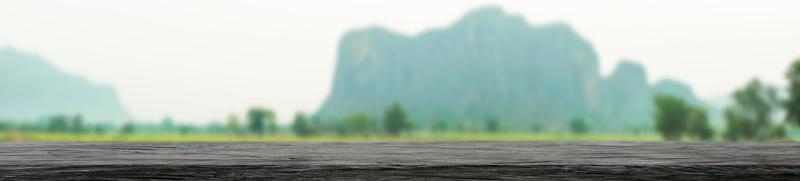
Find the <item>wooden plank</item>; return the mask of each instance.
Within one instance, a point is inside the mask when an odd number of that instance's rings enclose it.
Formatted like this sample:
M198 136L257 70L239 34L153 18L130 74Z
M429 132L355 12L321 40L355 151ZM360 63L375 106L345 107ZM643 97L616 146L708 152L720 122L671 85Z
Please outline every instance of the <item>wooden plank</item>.
M755 143L693 142L453 142L336 143L84 143L10 143L0 143L0 174L2 179L100 179L107 178L130 179L234 179L251 178L274 179L320 178L348 180L353 178L370 179L562 179L583 178L590 179L695 179L718 178L753 179L798 179L800 175L800 143L786 142Z

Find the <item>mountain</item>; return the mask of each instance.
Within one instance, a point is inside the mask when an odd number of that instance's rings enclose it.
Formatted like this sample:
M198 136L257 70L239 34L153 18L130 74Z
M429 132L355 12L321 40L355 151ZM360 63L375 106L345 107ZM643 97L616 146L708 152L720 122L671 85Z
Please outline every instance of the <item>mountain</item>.
M81 77L63 72L36 56L27 54L11 48L0 48L0 119L20 119L27 120L36 119L57 114L80 114L88 120L123 120L129 118L129 114L123 107L114 89L110 86L95 84Z
M702 107L709 111L714 112L706 104L697 97L689 86L679 81L671 79L662 79L651 85L647 81L647 74L645 68L641 65L632 60L628 59L620 61L615 69L603 82L603 106L600 107L600 114L597 118L603 124L597 124L599 127L612 130L616 130L627 127L643 127L648 128L652 127L652 114L655 108L651 98L657 94L668 94L682 98L692 105Z
M599 124L611 119L633 117L640 122L649 120L652 107L649 102L652 92L643 67L630 61L623 61L614 73L607 78L600 77L597 56L591 44L565 24L553 24L541 26L532 26L520 16L506 14L501 8L487 7L471 11L458 21L446 28L427 31L412 38L377 26L347 33L340 41L333 85L330 94L316 114L323 119L340 119L356 112L365 112L377 117L393 102L399 102L408 112L411 119L423 125L432 120L465 121L482 121L490 117L500 120L511 129L528 130L532 124L539 124L554 128L563 128L570 119L583 117ZM607 127L612 130L619 129L622 125ZM619 124L634 122L625 120Z
M595 127L602 126L631 125L635 125L651 118L651 112L654 107L651 100L653 92L647 81L647 76L645 68L641 65L632 60L622 60L608 77L603 80L602 87L602 99L603 104L599 109L600 113L599 117L604 121L604 124L596 124Z

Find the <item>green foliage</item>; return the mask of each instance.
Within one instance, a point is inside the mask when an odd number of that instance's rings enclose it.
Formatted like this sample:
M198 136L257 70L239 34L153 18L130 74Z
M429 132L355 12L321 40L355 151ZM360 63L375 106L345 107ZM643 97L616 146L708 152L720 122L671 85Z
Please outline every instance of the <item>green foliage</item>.
M785 139L786 137L786 126L782 125L779 125L775 126L771 126L769 132L768 138L771 140L778 140Z
M789 99L785 102L786 116L786 121L796 126L800 126L800 59L796 59L789 69L786 73L786 77L789 82L789 89L788 87L789 95Z
M342 136L357 135L366 137L375 132L378 131L377 126L377 122L373 121L371 117L365 112L355 112L346 118L342 120L338 121L335 127L336 133Z
M531 131L534 133L539 133L543 131L543 126L539 123L533 123L531 127Z
M774 111L779 108L779 102L775 88L764 85L758 80L754 79L744 87L734 92L733 96L735 104L729 107L725 111L725 115L728 127L724 137L729 140L759 140L776 139L774 135L782 135L782 133L772 133L776 129L771 129L771 116Z
M240 123L238 116L237 116L234 114L230 114L226 120L226 130L231 133L237 134L241 134L242 132L242 130L239 121Z
M724 115L726 119L726 125L727 129L725 133L725 139L732 141L743 140L752 140L755 138L758 127L755 125L754 121L748 119L740 115L740 113L733 108L731 106L725 110Z
M167 117L163 119L161 123L161 129L164 131L169 132L174 130L175 129L175 125L173 120L169 117Z
M681 98L676 96L665 94L659 94L654 97L654 103L657 111L654 113L656 124L656 130L661 134L664 139L672 141L680 140L683 135L700 140L711 140L713 137L713 130L708 122L708 117L706 111L700 107L690 105Z
M691 107L691 110L688 116L688 128L687 133L690 137L701 140L711 140L713 137L713 131L708 122L707 112L703 109L698 107Z
M486 131L490 133L495 133L499 132L499 124L498 120L494 117L488 117L490 118L486 119Z
M179 125L177 128L177 132L182 135L186 135L191 134L199 131L198 130L198 129L192 125Z
M387 133L392 136L397 136L401 133L405 131L410 130L411 125L407 119L406 113L402 107L398 102L396 102L385 111L384 120L384 127Z
M313 134L313 130L312 130L309 122L305 114L303 113L297 113L294 118L292 126L294 133L298 136L303 137L307 137L312 135Z
M350 136L338 137L326 135L315 136L303 138L294 136L284 135L269 136L245 135L203 134L184 135L168 133L117 135L75 134L47 133L39 132L19 132L19 140L24 141L56 141L60 142L67 141L110 142L244 142L285 142L290 141L294 142L299 141L324 142L350 142L365 141L394 142L398 141L405 142L434 141L577 141L658 141L660 136L651 134L637 136L626 134L588 134L582 135L551 133L541 134L519 133L500 133L496 134L480 133L459 133L432 135L433 134L414 134L402 137L378 136L370 137ZM8 139L9 134L0 134L0 137L4 136ZM0 142L4 139L0 138Z
M80 133L84 132L83 118L82 115L78 114L79 115L76 115L69 120L68 125L68 132L75 133Z
M645 126L641 125L634 125L632 126L627 128L630 132L631 134L635 135L639 135L645 132Z
M271 119L270 119L267 121L268 125L269 133L273 135L277 134L279 129L279 127L275 118Z
M47 129L49 132L60 133L80 133L84 131L83 124L83 118L79 113L78 115L72 116L62 115L58 115L48 118L48 122Z
M258 135L263 135L265 131L265 124L269 126L270 132L274 134L277 130L277 125L275 121L275 115L273 111L269 109L260 107L254 107L249 109L247 114L249 122L248 126L251 132Z
M657 94L654 98L655 109L654 118L656 125L656 130L661 134L664 139L672 141L680 140L682 135L686 129L687 125L687 119L690 109L683 99L675 96L664 94Z
M225 133L227 130L225 126L221 123L216 121L212 121L214 122L209 123L206 128L206 131L210 133Z
M775 110L779 101L777 97L776 89L761 84L759 80L755 79L750 82L747 86L740 90L738 90L734 93L734 97L736 104L746 116L754 120L759 125L768 125L770 120L770 116L773 110Z
M449 129L448 122L447 122L443 120L435 120L431 126L431 131L434 133L441 133L449 131Z
M5 121L0 120L0 132L3 131L5 131L9 129L10 125L10 124Z
M96 126L95 124L93 130L94 134L101 135L105 134L106 132L106 128L102 125L97 124Z
M120 132L121 135L133 135L131 134L135 133L136 129L134 124L133 121L130 121L126 123L121 127Z
M584 134L589 132L589 124L582 118L575 118L570 121L570 131L574 134Z
M373 125L374 125L368 114L364 112L358 112L352 114L340 123L338 124L337 128L337 132L341 135L353 135L368 136L372 131Z
M351 116L351 117L347 119L347 125L351 125L353 133L359 134L361 135L365 135L369 134L371 125L372 124L368 114L363 112L361 113L357 113Z
M68 118L64 115L58 115L56 116L50 117L48 120L48 131L51 132L64 132L67 130Z

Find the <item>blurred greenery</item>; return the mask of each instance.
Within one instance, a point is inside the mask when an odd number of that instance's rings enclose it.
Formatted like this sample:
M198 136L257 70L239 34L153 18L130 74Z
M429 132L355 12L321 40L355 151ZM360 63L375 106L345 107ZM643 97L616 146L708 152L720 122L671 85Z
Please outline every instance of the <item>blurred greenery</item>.
M588 123L582 118L574 118L576 119L572 119L570 123L570 129L572 133L577 134L583 134L588 133L590 128L589 127Z
M304 137L311 136L314 132L311 127L306 115L303 113L297 113L293 121L292 126L294 132L297 136Z
M739 140L767 140L782 139L785 134L784 129L780 126L773 125L772 114L780 108L780 101L777 96L776 89L770 86L764 85L757 79L753 79L744 87L734 92L733 96L735 103L725 110L725 116L727 120L728 129L725 135L726 139L734 141Z
M336 142L359 141L376 142L399 141L657 141L661 139L657 135L653 134L645 135L611 134L587 134L581 135L554 133L535 134L525 133L511 133L493 134L481 133L477 134L457 133L434 134L424 133L402 136L374 136L370 137L354 136L342 136L324 135L305 137L300 137L292 135L258 136L252 135L242 136L219 134L202 134L186 135L170 133L125 135L111 134L81 134L59 133L29 133L8 132L4 133L0 133L0 141L68 141L91 142L228 142L232 141L241 142L299 142L303 141L318 142Z
M687 133L689 137L700 140L710 140L714 137L714 132L710 125L708 121L708 117L706 111L700 107L695 106L690 108L689 114L687 118L688 122Z
M677 96L666 94L658 94L653 99L656 109L653 115L656 123L656 129L665 140L674 141L681 140L684 135L697 140L711 140L715 134L708 121L708 117L705 109L699 106L694 105L690 105L683 99Z
M711 125L706 108L691 102L680 96L665 93L655 94L652 98L654 123L624 127L624 132L592 131L592 124L602 123L580 117L558 121L564 125L552 125L531 121L529 130L509 129L508 123L493 115L487 116L482 120L448 120L442 117L429 120L411 120L412 116L398 101L386 106L382 115L373 115L366 112L356 112L339 119L326 119L300 112L296 113L292 123L283 126L276 123L276 116L272 109L264 107L251 107L245 112L246 122L242 123L238 115L232 113L223 121L211 121L204 125L177 121L169 117L153 122L134 120L116 124L95 121L87 122L81 114L63 114L47 116L39 120L0 120L0 141L141 141L145 142L190 141L656 141L660 140L677 141L685 140L696 141L756 141L795 140L800 138L800 124L795 123L800 111L797 107L800 95L800 63L799 59L787 73L790 95L786 100L777 95L778 89L754 78L731 95L733 102L725 111L725 125ZM786 121L773 118L781 112L786 112Z
M686 128L686 124L689 113L689 107L683 99L675 96L664 94L659 94L654 97L654 103L656 107L656 111L654 114L657 130L665 140L675 141L680 140Z
M243 110L243 115L231 114L224 120L213 120L201 125L188 120L176 120L168 116L159 120L125 120L130 117L113 88L96 84L82 77L63 72L40 57L9 49L0 49L0 89L6 93L1 94L0 118L40 118L31 120L0 120L0 141L371 141L658 141L776 141L798 139L800 133L800 58L786 69L788 98L780 95L785 91L754 78L729 95L734 102L722 111L712 109L696 96L690 86L677 80L663 79L651 83L644 65L624 58L606 77L599 68L600 62L592 44L567 24L535 26L499 8L486 8L470 12L453 25L415 37L407 37L377 26L348 32L340 40L333 85L328 98L315 113L297 112L290 124L280 125L272 108L256 106Z
M275 119L275 115L273 111L269 109L260 107L254 107L247 111L249 130L253 133L260 135L263 135L265 131L265 123L268 126L270 134L275 134L277 131L277 125Z
M784 105L787 113L786 118L787 122L795 125L796 126L800 126L800 58L797 58L792 64L789 69L786 73L786 77L788 81L789 89L788 87L789 97Z
M384 124L386 131L389 135L396 136L403 132L412 129L411 123L407 119L405 111L399 103L395 102L392 106L385 111Z

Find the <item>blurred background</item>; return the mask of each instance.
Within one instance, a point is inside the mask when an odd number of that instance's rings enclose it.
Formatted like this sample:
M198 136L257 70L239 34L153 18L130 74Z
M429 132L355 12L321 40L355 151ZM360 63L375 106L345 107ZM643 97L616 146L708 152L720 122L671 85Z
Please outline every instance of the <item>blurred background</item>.
M800 139L800 11L796 10L800 3L788 0L760 1L681 0L677 1L610 0L604 1L494 1L490 0L398 1L264 1L246 0L220 1L80 0L76 1L0 0L0 141L571 141L783 141Z

